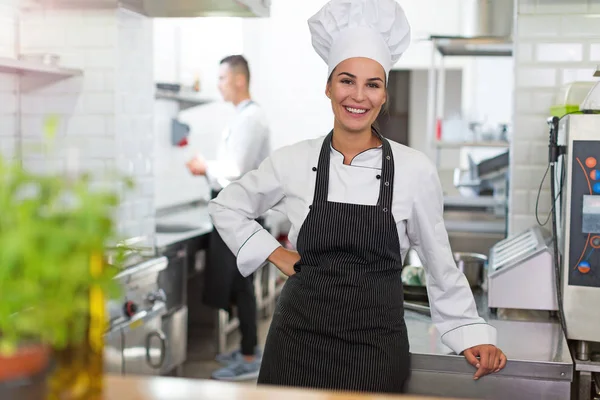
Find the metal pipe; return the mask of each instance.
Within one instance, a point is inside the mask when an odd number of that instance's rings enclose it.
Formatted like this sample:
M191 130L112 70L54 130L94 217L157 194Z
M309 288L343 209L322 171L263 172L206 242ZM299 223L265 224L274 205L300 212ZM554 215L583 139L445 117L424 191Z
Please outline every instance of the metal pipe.
M413 303L408 302L404 302L404 309L409 310L425 314L430 316L431 314L430 307Z
M590 357L590 350L589 343L586 341L578 341L577 344L576 356L578 360L585 361L589 361Z
M434 147L436 140L435 134L436 130L436 124L435 119L437 114L436 109L437 102L436 97L437 82L436 81L437 76L436 57L436 40L434 39L430 42L432 43L430 67L428 73L427 116L427 153L432 154L433 149L436 158L437 156L438 149Z

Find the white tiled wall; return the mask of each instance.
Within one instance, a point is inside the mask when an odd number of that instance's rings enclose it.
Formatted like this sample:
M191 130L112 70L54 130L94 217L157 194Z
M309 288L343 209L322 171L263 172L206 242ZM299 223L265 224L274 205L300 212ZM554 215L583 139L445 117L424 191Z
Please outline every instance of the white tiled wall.
M510 232L515 233L536 224L535 215L535 204L539 186L547 166L548 127L546 123L551 105L560 86L569 82L594 80L592 75L600 56L600 2L596 0L518 0L515 40L515 103L514 134L511 149L511 158ZM540 197L539 213L541 221L545 221L551 206L549 187L549 179L546 179Z
M136 178L136 190L126 197L122 206L124 229L129 235L149 235L155 232L154 207L154 182L155 170L153 113L154 109L153 50L153 39L152 20L120 8L117 12L117 32L118 54L116 66L117 75L111 77L115 84L114 92L116 104L114 118L114 136L116 147L116 161L121 170Z
M214 157L221 133L233 116L233 106L222 101L217 89L219 61L227 55L244 53L242 37L242 20L234 18L198 18L196 19L157 19L153 21L155 38L154 43L154 78L156 82L179 83L186 86L191 86L196 76L200 77L201 87L200 94L215 99L213 103L188 109L180 112L177 103L169 100L157 99L154 104L156 191L156 208L162 208L185 203L208 197L210 192L205 178L192 176L184 165L195 153L200 153L208 159ZM190 126L189 146L179 147L171 145L171 118L176 118ZM261 86L261 71L250 65L254 86Z
M16 128L17 130L16 118L17 98L15 94L17 86L17 78L13 75L0 73L0 155L7 157L13 157L16 146ZM17 9L17 0L4 0L0 2L0 57L15 57L16 49L15 37Z
M47 10L31 9L22 12L21 41L21 53L51 52L60 55L62 65L82 69L83 76L65 80L24 92L21 105L24 145L39 142L43 134L43 121L50 114L58 115L60 121L55 153L46 157L24 153L24 160L26 167L43 171L65 170L70 164L70 155L75 154L78 168L94 172L108 172L119 170L133 177L136 183L135 192L124 194L122 205L118 215L121 233L127 237L145 235L153 242L154 228L154 162L153 155L154 133L152 121L154 92L153 85L152 29L150 19L124 10L109 9L101 10Z

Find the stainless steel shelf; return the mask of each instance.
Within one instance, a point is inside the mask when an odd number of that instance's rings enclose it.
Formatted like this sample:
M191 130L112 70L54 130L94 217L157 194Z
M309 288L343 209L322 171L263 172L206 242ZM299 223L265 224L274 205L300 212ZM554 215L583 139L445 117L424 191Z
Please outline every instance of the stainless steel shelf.
M484 36L469 37L453 36L431 36L430 38L433 42L437 50L444 56L468 56L509 57L513 55L513 45L512 38L508 37Z
M187 94L177 93L165 90L157 90L156 93L155 98L159 99L163 99L170 100L178 102L180 106L180 110L184 110L190 108L207 104L217 101L213 98L207 97L191 93Z
M67 68L26 61L4 57L0 57L0 73L4 73L22 75L43 75L55 77L61 79L83 75L83 71L78 69Z
M487 147L506 148L510 148L510 143L501 141L489 141L467 142L452 142L436 141L434 146L440 149L445 148L453 148L457 149L465 147Z

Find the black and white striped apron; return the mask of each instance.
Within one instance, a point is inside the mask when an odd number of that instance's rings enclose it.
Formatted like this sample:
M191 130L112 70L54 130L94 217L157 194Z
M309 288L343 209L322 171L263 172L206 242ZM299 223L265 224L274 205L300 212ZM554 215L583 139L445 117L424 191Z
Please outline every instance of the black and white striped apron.
M373 206L328 202L330 150L332 132L323 142L318 165L314 200L309 213L299 233L297 248L302 259L295 266L296 273L287 280L281 293L267 338L258 383L288 386L355 391L401 393L409 373L410 363L409 346L404 316L401 274L402 264L398 233L391 209L394 177L394 162L389 142L382 137L383 153L379 202Z

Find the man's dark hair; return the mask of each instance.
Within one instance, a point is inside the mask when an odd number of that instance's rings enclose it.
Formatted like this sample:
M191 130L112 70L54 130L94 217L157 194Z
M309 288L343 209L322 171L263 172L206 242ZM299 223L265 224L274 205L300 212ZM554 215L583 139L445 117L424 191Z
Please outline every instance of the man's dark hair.
M250 82L250 72L248 63L245 57L241 55L231 55L221 60L220 64L226 64L237 73L241 73L245 76L249 85Z

